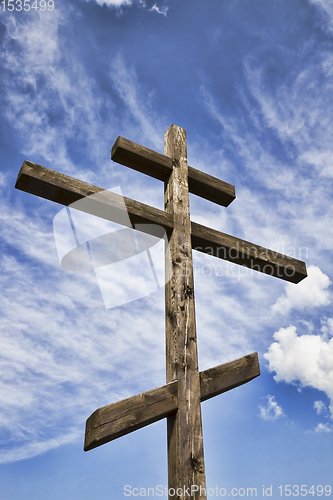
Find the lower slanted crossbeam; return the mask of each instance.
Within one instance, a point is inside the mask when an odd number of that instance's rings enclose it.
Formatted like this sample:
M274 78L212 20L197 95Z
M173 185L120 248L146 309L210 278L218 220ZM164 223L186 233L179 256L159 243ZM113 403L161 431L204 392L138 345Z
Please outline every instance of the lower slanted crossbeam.
M166 417L178 409L178 382L176 381L98 409L87 419L84 450L88 451L108 442ZM200 372L200 400L204 401L208 399L246 383L260 375L258 356L256 352L231 362Z

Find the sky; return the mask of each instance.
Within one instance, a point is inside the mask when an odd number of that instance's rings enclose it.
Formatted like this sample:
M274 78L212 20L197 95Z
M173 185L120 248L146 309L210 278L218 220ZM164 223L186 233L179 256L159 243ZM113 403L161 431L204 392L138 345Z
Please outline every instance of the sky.
M333 263L332 196L333 174L333 1L327 0L61 0L20 4L20 0L0 3L0 149L1 338L0 343L0 498L4 500L83 500L148 496L167 486L166 423L165 419L86 453L83 449L85 421L97 408L165 384L164 286L148 293L140 280L135 281L139 298L114 305L105 302L95 271L63 269L59 261L52 221L64 207L15 189L15 181L24 159L107 189L120 189L123 195L163 210L163 183L110 161L110 149L119 135L163 154L163 134L173 123L187 130L188 164L236 186L236 199L226 208L190 195L191 220L307 262L308 277L296 285L194 251L194 270L199 369L204 370L255 351L259 353L261 377L202 404L206 477L209 498L251 496L247 489L256 487L257 497L307 496L332 498L333 434ZM110 275L110 288L120 295L129 282Z

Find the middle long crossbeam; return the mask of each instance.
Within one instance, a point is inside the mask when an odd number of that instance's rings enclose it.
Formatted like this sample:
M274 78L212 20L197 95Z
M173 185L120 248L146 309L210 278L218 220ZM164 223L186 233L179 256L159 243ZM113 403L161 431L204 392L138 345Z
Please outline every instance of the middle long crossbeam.
M178 406L178 381L176 380L165 385L98 409L87 419L86 428L84 450L88 451L99 446L164 418L177 410ZM244 384L259 376L260 372L258 355L256 352L228 363L200 372L200 402L204 401Z
M117 223L117 211L119 215L119 220L123 220L124 202L132 227L140 231L146 232L150 231L149 225L161 226L169 235L175 225L171 214L131 199L115 194L93 185L25 160L19 173L16 184L16 188L49 200L68 206L81 199L87 198L87 202L83 206L88 213ZM193 249L249 268L296 284L307 276L306 265L301 261L296 259L207 227L191 221L191 240ZM95 200L92 195L103 192L103 196Z

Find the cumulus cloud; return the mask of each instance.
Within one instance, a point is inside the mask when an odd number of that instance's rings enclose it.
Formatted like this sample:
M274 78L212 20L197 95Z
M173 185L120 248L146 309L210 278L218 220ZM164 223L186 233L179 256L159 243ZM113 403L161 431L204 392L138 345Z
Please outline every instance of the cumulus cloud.
M259 415L261 419L274 421L276 420L284 415L282 408L275 400L275 396L268 395L267 397L268 401L266 406L263 406L259 405L260 414Z
M294 325L287 328L282 328L273 335L275 341L270 346L264 357L269 363L268 367L270 372L275 372L274 379L278 382L282 381L302 387L312 387L326 393L330 400L330 411L333 416L333 338L327 341L319 335L304 335L298 336Z
M330 279L316 266L309 266L308 271L308 277L298 284L297 285L288 283L285 288L285 295L279 298L276 303L272 307L272 311L280 313L286 313L293 309L302 310L306 308L310 308L328 305L330 301L328 288L331 283Z
M314 408L316 411L318 415L319 415L326 411L326 406L323 401L319 401L319 400L314 402Z
M332 427L327 423L325 424L319 423L314 430L316 431L314 432L324 433L328 433L332 432Z

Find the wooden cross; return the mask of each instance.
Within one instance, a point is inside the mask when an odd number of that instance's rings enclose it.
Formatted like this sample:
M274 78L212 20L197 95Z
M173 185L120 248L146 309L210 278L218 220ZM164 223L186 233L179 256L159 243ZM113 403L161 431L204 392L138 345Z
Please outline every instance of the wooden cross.
M166 417L168 437L168 483L170 499L206 499L206 490L201 411L201 402L245 383L258 376L260 372L257 352L199 373L198 368L192 256L192 248L291 282L297 283L307 276L305 263L190 221L189 192L226 207L235 199L235 190L233 186L188 166L187 159L186 130L172 124L165 135L165 155L161 154L119 137L112 148L111 157L114 161L163 181L165 185L165 210L163 211L124 197L131 224L143 232L149 232L147 224L161 225L168 233L172 270L172 276L167 276L165 289L166 319L166 385L98 409L87 419L84 449L87 451ZM20 189L67 206L80 199L89 197L102 189L27 161L24 161L15 186ZM113 221L116 210L121 208L122 198L109 192L101 202L91 201L83 210Z

